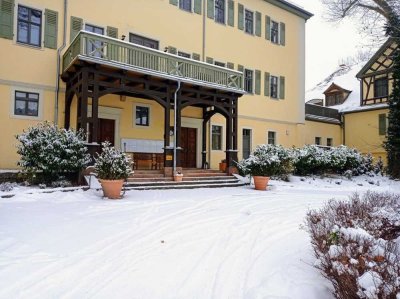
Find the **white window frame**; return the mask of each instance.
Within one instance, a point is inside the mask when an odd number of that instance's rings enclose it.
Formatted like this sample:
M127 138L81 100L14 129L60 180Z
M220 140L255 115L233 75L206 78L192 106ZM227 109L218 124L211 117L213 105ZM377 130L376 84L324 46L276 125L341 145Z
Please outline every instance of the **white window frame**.
M225 146L224 142L224 138L225 126L223 124L217 123L213 123L211 124L210 133L210 147L212 152L219 152L224 151ZM217 126L221 127L221 149L213 149L213 138L212 130L213 126Z
M280 37L281 35L280 22L277 21L273 19L271 19L270 22L270 29L271 43L276 45L280 45ZM272 41L272 34L273 22L277 23L278 25L278 31L277 42Z
M152 108L150 104L141 103L139 102L135 102L137 103L133 103L133 109L132 114L133 122L132 120L133 126L134 128L141 129L147 129L151 128L152 124ZM148 120L148 126L141 125L137 125L136 122L136 107L146 107L149 109Z
M224 0L224 21L223 23L219 22L216 20L215 7L215 1L217 0L214 0L214 21L218 24L225 25L227 24L228 12L227 13L228 5L228 0ZM207 1L205 0L204 0L202 1Z
M245 6L244 9L243 18L244 30L243 30L246 34L253 35L251 36L255 35L255 12L253 10L249 9L248 10ZM246 10L252 13L253 15L253 20L252 33L247 32L246 29Z
M177 48L177 56L189 59L192 59L192 54L188 52L179 50ZM189 55L189 57L181 56L180 53L184 54Z
M267 141L266 144L270 144L269 141L269 134L270 132L275 134L274 139L275 143L272 145L278 145L278 136L277 131L273 130L268 130L267 133L267 139L266 137Z
M242 127L241 130L242 146L241 145L242 152L241 150L242 157L243 159L243 131L244 129L249 130L251 131L250 140L250 155L252 152L254 147L253 144L253 138L254 140L253 135L254 129L251 127Z
M191 4L191 10L189 11L190 10L186 10L180 7L180 4L182 0L178 0L178 8L182 11L184 11L189 13L193 13L194 9L194 1L192 0L190 0ZM207 0L202 0L205 1Z
M279 100L280 98L280 76L275 75L271 74L270 77L270 92L269 90L270 94L270 98L274 100ZM272 85L272 78L275 77L277 78L277 96L275 97L272 96L272 91L271 93Z
M45 25L45 7L38 5L35 7L26 4L23 2L17 1L15 2L14 11L14 22L13 27L14 31L13 44L21 46L31 48L31 49L44 50ZM18 42L18 9L19 5L32 9L36 10L41 11L42 15L41 37L41 39L40 46L37 46L29 44Z
M251 92L246 91L247 94L254 95L255 91L255 70L248 68L244 68L243 75L244 73L244 85L246 82L246 70L252 72L252 88Z
M225 63L220 60L214 60L214 65L219 66L217 67L222 67L226 68L227 67L227 63ZM217 63L224 64L224 66L217 65Z
M13 86L10 90L10 114L10 118L20 119L31 120L35 120L39 121L43 120L44 98L44 91L40 89L36 89L28 87L20 86ZM38 116L19 115L15 114L15 92L17 91L31 93L35 93L39 95L38 106Z

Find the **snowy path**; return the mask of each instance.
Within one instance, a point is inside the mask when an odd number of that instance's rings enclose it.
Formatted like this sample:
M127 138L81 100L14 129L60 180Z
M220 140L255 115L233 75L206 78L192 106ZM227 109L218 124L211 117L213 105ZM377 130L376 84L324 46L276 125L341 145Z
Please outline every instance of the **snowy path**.
M130 191L122 201L103 200L96 191L44 194L20 194L13 198L0 200L0 298L163 298L233 299L238 298L254 299L261 298L330 299L329 284L312 266L313 258L307 234L300 226L308 209L318 207L331 198L345 198L354 191L364 192L372 187L366 183L364 187L350 182L338 186L334 182L309 181L293 183L274 182L273 190L266 192L258 192L246 187L242 188L152 191ZM400 190L399 185L382 183L380 187L374 186L376 190Z

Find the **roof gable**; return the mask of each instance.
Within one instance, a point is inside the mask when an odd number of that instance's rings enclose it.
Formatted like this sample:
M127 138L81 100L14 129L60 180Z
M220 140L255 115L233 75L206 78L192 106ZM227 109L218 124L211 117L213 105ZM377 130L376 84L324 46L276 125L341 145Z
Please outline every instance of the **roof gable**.
M363 78L375 73L380 72L390 71L390 70L393 65L393 61L392 57L393 53L398 47L397 43L390 37L379 49L363 67L357 74L357 78Z
M322 93L326 95L326 94L333 93L337 91L342 92L350 93L352 91L343 88L338 85L334 83L333 83Z

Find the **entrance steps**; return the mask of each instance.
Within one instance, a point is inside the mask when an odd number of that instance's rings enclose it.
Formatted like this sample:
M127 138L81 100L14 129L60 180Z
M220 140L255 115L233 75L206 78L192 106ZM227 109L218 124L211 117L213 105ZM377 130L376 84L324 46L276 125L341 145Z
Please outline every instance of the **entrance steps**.
M172 177L164 177L162 171L156 170L136 170L133 176L129 178L125 186L125 190L149 190L172 189L184 189L207 188L240 187L240 186L246 185L234 176L230 176L217 170L191 169L183 169L183 182L175 182Z

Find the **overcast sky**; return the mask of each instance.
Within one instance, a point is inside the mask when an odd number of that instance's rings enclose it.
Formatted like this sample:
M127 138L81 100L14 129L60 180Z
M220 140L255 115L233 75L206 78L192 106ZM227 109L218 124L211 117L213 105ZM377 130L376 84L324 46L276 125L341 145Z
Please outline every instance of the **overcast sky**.
M356 23L350 20L343 21L338 24L333 24L326 21L323 16L324 10L320 0L290 0L315 15L306 23L306 90L313 87L336 69L340 60L357 54L362 48L362 36L358 31Z

